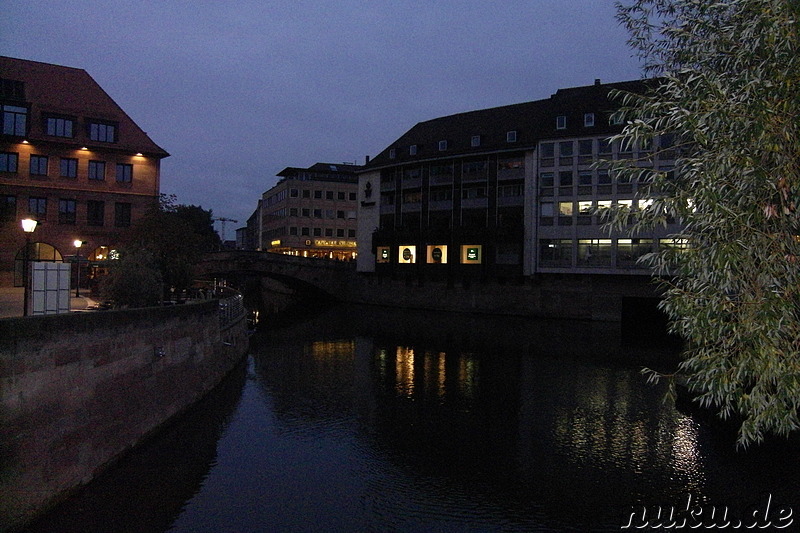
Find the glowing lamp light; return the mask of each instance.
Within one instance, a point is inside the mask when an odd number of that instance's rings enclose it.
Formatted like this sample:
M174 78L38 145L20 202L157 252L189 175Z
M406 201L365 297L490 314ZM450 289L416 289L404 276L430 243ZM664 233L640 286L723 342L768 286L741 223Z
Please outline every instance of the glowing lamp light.
M138 157L142 157L144 155L140 152L137 152L135 155Z
M75 242L73 243L76 248L80 248L82 246L83 242L83 241L77 239L73 241Z
M22 144L29 144L29 141L25 140L22 140Z
M34 232L39 221L30 218L26 218L21 220L21 224L24 232L29 234Z
M88 148L84 146L80 148L82 149L80 150L84 151L88 151Z

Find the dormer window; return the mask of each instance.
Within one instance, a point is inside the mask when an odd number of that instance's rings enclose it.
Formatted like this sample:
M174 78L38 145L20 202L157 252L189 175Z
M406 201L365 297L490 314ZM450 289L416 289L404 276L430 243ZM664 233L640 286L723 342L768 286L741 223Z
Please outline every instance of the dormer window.
M512 131L508 131L506 135L506 141L510 143L516 142L517 140L517 132L518 131L514 130Z
M609 118L609 124L612 125L619 125L623 124L623 118L621 113L619 112L614 112Z
M440 140L438 144L438 147L439 151L446 151L447 149L447 140Z
M0 110L2 110L0 117L2 121L2 133L6 135L10 135L22 137L26 135L27 131L27 125L28 109L25 107L10 105L0 105Z
M481 136L479 135L473 135L471 138L471 147L479 147L481 143Z
M566 129L567 125L566 115L560 115L556 117L556 129L561 130Z
M108 123L94 122L89 122L89 136L92 141L96 141L109 143L113 143L117 141L116 126Z
M395 159L396 157L396 149L393 148L389 150L389 158L391 159Z
M584 116L584 127L593 127L595 124L595 117L594 113L585 113Z
M416 145L411 145L409 148L409 155L413 156L417 155L417 145L415 144Z
M46 127L47 135L60 137L71 138L73 137L74 121L68 118L52 117L48 117L46 121Z

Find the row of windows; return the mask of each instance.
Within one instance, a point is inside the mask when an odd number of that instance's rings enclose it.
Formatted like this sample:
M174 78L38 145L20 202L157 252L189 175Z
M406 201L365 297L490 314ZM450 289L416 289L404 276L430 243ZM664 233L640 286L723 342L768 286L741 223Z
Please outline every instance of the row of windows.
M334 200L334 199L342 201L346 199L350 201L356 201L356 192L351 192L327 190L315 189L316 190L306 189L299 189L293 188L289 190L289 198L312 198L317 199ZM285 194L285 190L281 192Z
M647 158L652 156L653 148L653 142L649 140L642 140L635 146L631 144L616 142L612 143L608 138L598 138L594 139L587 139L547 142L541 143L539 147L540 166L547 167L559 165L574 165L576 154L578 164L591 164L598 156L608 158L615 154L618 159L626 159L633 158L633 153L637 152L640 158ZM674 146L674 135L662 135L657 140L659 156L662 160L673 159L675 155L672 150Z
M315 208L288 208L288 216L293 217L307 217L321 219L342 219L355 220L357 213L353 210L338 210ZM286 217L287 209L281 209L272 213L273 216L278 217Z
M346 236L348 238L356 238L356 229L332 228L322 228L316 227L312 228L306 227L293 227L289 227L289 235L295 236L299 235L304 236L312 236L319 237L323 236L330 237L336 236L342 238Z
M41 176L45 177L49 175L50 157L31 153L29 163L29 171L31 176ZM0 172L16 173L18 171L19 153L0 152ZM59 176L66 178L76 178L78 171L78 159L61 157L59 161ZM88 179L98 181L104 181L106 177L106 168L107 164L105 161L89 160L88 165ZM133 178L133 164L117 163L115 175L117 183L131 183Z
M376 263L388 263L395 262L401 264L411 264L422 262L429 264L446 264L453 261L452 256L448 257L448 244L437 244L425 245L424 250L420 247L420 252L425 254L424 259L418 258L418 246L409 244L396 247L378 246L376 250ZM456 247L458 255L456 261L462 264L481 264L483 252L481 244L469 244Z
M29 112L27 107L15 105L1 105L0 121L3 134L24 137L28 134ZM45 132L49 136L65 138L74 138L77 132L77 119L70 117L45 115L43 119ZM93 119L86 119L86 133L89 139L93 141L108 143L117 143L117 124L112 122L100 121Z
M686 241L671 238L663 239L647 239L628 238L624 239L543 239L539 241L539 264L543 267L559 268L584 267L602 267L633 268L637 267L639 258L658 249L667 247L681 251L686 249L688 245Z
M525 170L524 157L500 158L497 163L498 177L518 177ZM452 163L433 165L427 170L432 182L436 184L451 183L454 175L454 167ZM489 166L486 160L464 162L461 168L463 178L486 178ZM422 175L422 168L411 168L404 170L401 177L403 182L411 182L419 180ZM392 172L386 172L381 177L381 183L390 184L394 182L395 176Z
M58 224L67 225L77 225L77 209L78 203L76 199L63 198L58 200ZM88 200L86 204L86 224L90 226L105 226L105 201ZM48 199L44 197L28 197L27 215L41 221L48 220ZM17 219L17 197L6 195L0 197L0 219L5 222ZM131 203L114 202L114 227L127 227L131 225Z

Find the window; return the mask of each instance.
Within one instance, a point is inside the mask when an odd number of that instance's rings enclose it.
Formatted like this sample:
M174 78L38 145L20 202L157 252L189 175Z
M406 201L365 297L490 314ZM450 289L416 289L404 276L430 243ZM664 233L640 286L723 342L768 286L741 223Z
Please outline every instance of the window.
M338 191L337 196L337 200L345 200L345 192L343 191Z
M131 203L126 203L118 202L115 203L114 224L117 227L129 227L131 224Z
M427 263L432 264L447 264L447 245L443 244L439 245L427 245Z
M574 153L573 142L571 141L565 141L563 142L559 142L559 154L561 159L560 164L564 165L567 164L573 164L571 159Z
M28 110L24 107L8 105L1 105L2 111L2 132L4 135L25 136L27 131L27 116Z
M71 119L50 117L52 118L47 118L46 127L47 135L60 137L73 138L73 133L74 121Z
M446 151L447 149L447 140L440 140L438 143L438 147L439 151Z
M310 208L302 208L302 216L305 217L310 217L311 215L311 213Z
M578 210L579 214L586 215L591 215L594 209L593 202L589 200L585 201L578 201Z
M314 198L317 199L322 199L322 190L314 190Z
M325 228L325 236L328 237L332 237L334 232L333 233L333 228Z
M318 237L322 236L322 229L318 227L314 227L316 228L313 228L313 236Z
M291 189L290 190L290 197L293 198L297 198L299 197L299 193L298 189L294 188L293 188Z
M606 169L600 169L602 170L598 170L598 184L602 185L606 185L611 183L611 178L608 170Z
M480 245L461 245L461 263L466 264L480 264L481 260L482 246Z
M581 266L611 266L611 256L612 244L611 239L586 239L578 241L578 264Z
M584 127L593 127L595 124L595 117L594 113L585 113L584 116Z
M349 195L349 200L351 201L355 201L356 199L356 193L354 192L350 192Z
M479 135L473 135L471 138L471 147L479 147L481 143L481 136Z
M116 142L116 126L105 123L91 122L89 125L89 136L91 140L102 142L112 143Z
M540 217L550 217L554 216L554 207L552 202L542 202L540 209Z
M301 230L301 235L304 236L309 236L310 234L310 228L306 227L302 227Z
M105 179L105 162L99 161L89 161L89 176L88 176L90 180L96 180L101 181Z
M104 201L97 201L89 200L87 203L87 224L90 226L104 226Z
M542 143L540 146L540 158L541 166L546 167L552 167L554 164L555 148L555 144L551 142L546 143Z
M302 197L305 198L310 198L311 196L311 191L308 189L304 189L302 192Z
M71 158L60 158L60 176L70 178L76 178L77 174L77 166L78 160Z
M410 146L409 147L409 155L413 156L416 155L417 155L417 145L412 145Z
M580 156L591 156L593 152L593 139L584 139L579 141L578 142L578 152Z
M7 222L16 220L16 196L8 195L2 195L0 198L0 222Z
M17 172L18 160L18 153L0 152L0 172Z
M132 181L133 164L124 164L118 163L116 166L116 181L119 183L131 183Z
M331 209L327 209L326 211L325 209L325 218L328 219L334 219L335 217L335 210Z
M337 228L336 235L338 237L344 237L345 233L345 231L343 228L339 228L338 230Z
M540 242L540 263L543 266L558 267L570 267L572 263L572 241L568 239L542 239Z
M579 185L591 185L592 183L592 171L579 171L579 182L578 180Z
M402 264L411 264L416 262L416 246L412 245L401 245L399 247L398 262Z
M30 155L30 174L32 175L47 176L48 172L48 157L39 155Z
M59 203L58 224L73 225L76 223L76 200L72 199L60 199Z
M566 186L571 186L573 183L573 175L572 171L560 171L559 174L559 185L563 187Z
M506 135L506 141L510 143L516 142L517 140L517 131L508 131Z
M313 217L319 219L323 218L322 211L322 209L314 209L313 212Z
M573 213L573 202L569 201L570 202L559 202L559 215L562 216L571 217Z
M298 208L290 208L289 211L289 216L294 217L298 216Z
M290 227L289 230L289 235L293 236L297 236L298 232L298 228L296 227Z
M326 200L333 200L334 198L334 191L325 191Z
M338 212L337 210L337 218L341 219L345 218L345 216L344 211L339 210Z
M389 158L391 159L395 159L396 157L396 149L393 148L389 150Z
M566 129L567 125L567 123L566 116L562 115L560 115L556 117L556 129L560 130L565 129Z
M347 237L350 238L355 238L356 234L356 231L353 229L348 229L347 232Z
M377 247L376 252L376 263L388 263L390 260L390 256L389 247L383 246L381 247Z
M28 204L28 212L30 216L38 220L45 220L47 212L47 199L39 197L30 197Z
M624 123L623 114L619 111L612 113L609 119L609 124L612 125L620 125Z
M554 187L554 172L547 172L545 173L541 173L539 178L540 186L543 187Z

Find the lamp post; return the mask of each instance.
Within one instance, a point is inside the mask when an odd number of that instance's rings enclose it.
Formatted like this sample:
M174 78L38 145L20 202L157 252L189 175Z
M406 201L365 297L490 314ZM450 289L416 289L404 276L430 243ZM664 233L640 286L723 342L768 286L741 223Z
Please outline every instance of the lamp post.
M30 254L30 247L31 235L35 230L38 223L35 219L28 218L21 221L22 228L26 237L26 241L23 262L23 279L24 289L23 296L23 316L29 316L29 302L30 280L29 268Z
M80 253L80 248L84 242L76 238L73 243L76 249L76 260L77 264L76 273L76 297L80 297L79 289L80 283L80 264L81 260Z

